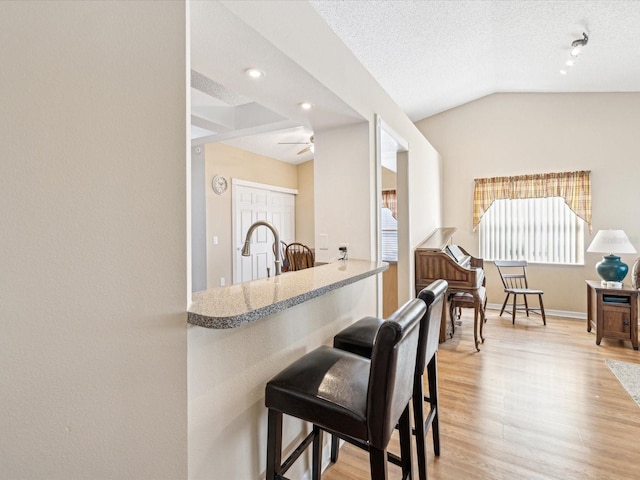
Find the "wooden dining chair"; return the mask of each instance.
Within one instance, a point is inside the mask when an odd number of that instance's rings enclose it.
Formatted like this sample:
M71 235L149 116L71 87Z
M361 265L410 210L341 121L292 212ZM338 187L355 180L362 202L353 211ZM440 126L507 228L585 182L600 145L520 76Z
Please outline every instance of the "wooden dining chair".
M304 269L314 267L315 263L315 259L313 251L307 246L297 242L295 242L288 245L286 249L286 257L289 263L289 271L295 271Z
M281 253L281 272L286 272L290 270L289 266L289 262L286 255L286 250L288 245L284 241L280 241ZM272 248L274 255L276 254L276 245L273 241Z
M513 295L512 319L512 323L515 323L516 310L525 310L528 317L530 312L542 314L543 324L546 325L546 318L542 298L543 290L529 288L526 269L528 265L526 261L503 261L497 260L494 261L499 273L504 287L504 291L507 295L501 309L500 316L504 311L510 296ZM538 296L539 304L539 310L529 307L527 299L528 294ZM523 299L523 303L517 304L517 295L522 295Z

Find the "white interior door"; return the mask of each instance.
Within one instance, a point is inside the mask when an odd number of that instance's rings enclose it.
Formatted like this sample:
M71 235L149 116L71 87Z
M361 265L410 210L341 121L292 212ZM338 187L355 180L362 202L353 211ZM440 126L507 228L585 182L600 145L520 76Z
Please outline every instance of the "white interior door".
M251 240L251 255L247 257L240 255L246 235L251 225L257 221L266 221L273 224L280 234L280 239L287 243L293 242L295 238L295 198L296 190L286 189L279 187L234 180L232 184L233 276L234 284L267 277L268 270L270 275L275 275L275 257L273 251L274 236L267 227L261 226L254 231Z

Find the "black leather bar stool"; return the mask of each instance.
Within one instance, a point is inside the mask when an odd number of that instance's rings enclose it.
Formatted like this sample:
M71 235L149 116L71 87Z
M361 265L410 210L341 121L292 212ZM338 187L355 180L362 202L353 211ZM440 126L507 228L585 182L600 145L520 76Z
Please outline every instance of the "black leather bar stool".
M400 429L401 462L403 478L411 478L411 433L409 405L412 394L413 372L417 358L420 320L426 311L425 303L416 299L407 302L378 329L370 360L339 349L323 346L305 355L275 376L266 386L265 403L268 409L268 434L266 480L286 479L284 474L309 445L313 443L312 466L312 480L320 480L322 452L322 430L336 435L369 451L372 480L387 480L387 446L397 423ZM283 413L313 423L313 430L282 464L282 425Z
M413 404L417 454L420 480L427 480L425 435L431 425L432 430L435 456L440 456L437 374L437 352L439 340L439 332L444 298L449 284L444 280L437 280L421 291L417 296L426 304L426 310L421 320L417 356L413 381ZM366 317L343 330L334 337L334 347L344 350L369 358L372 354L378 329L384 325L384 320L372 317ZM334 463L338 457L338 439L333 436L331 446L331 459ZM429 396L424 396L423 377L426 365L429 389ZM429 412L425 419L423 401L429 404Z

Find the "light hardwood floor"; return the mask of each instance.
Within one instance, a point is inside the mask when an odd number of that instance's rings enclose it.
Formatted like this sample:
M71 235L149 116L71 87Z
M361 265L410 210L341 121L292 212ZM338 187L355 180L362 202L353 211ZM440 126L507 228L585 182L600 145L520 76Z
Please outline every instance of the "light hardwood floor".
M428 475L431 480L448 479L541 479L640 479L640 410L604 363L606 358L640 363L640 352L632 350L629 342L603 339L601 346L595 346L595 332L587 333L586 321L548 317L546 328L538 315L517 317L515 326L506 313L500 318L495 311L489 310L485 331L485 341L478 354L473 347L472 310L466 310L453 338L439 346L439 369L441 456L436 458L433 453L430 430L428 448ZM367 453L347 444L341 450L339 462L329 467L322 476L324 480L366 480L370 478ZM390 480L401 478L398 466L389 465ZM398 452L397 443L392 439L391 450Z

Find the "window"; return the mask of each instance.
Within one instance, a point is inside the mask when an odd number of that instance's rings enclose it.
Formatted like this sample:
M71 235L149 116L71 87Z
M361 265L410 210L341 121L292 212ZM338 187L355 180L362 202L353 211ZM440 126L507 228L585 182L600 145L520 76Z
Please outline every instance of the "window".
M584 222L569 208L562 197L553 197L549 198L519 199L497 199L484 214L479 226L480 256L487 260L525 260L538 263L584 264Z
M381 225L381 238L382 242L381 246L382 261L388 261L397 262L398 254L398 242L397 219L397 210L396 190L384 190L382 194Z
M473 228L479 228L480 256L488 260L525 260L539 263L584 264L584 223L591 227L590 171L569 172L475 179Z
M381 210L381 224L382 246L382 261L388 261L397 262L398 256L398 237L397 222L389 208L383 207Z

